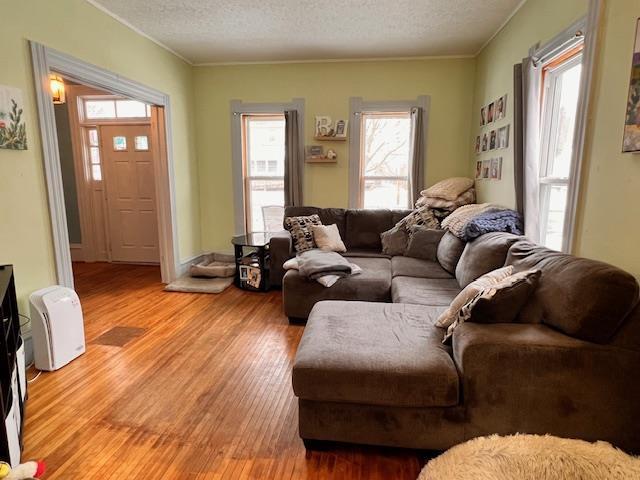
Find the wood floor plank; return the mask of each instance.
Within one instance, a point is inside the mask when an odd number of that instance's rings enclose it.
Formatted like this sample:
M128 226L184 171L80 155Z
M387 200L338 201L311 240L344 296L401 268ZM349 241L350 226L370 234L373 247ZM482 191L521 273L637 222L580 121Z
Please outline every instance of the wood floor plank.
M304 326L290 325L282 312L281 292L261 293L247 292L231 287L219 295L164 293L158 267L97 263L90 264L74 263L74 274L85 317L87 353L59 371L42 374L30 387L26 414L24 459L43 458L48 463L47 479L183 479L194 480L231 479L416 479L423 462L416 452L353 446L342 446L326 451L307 452L297 434L297 403L291 387L291 366Z

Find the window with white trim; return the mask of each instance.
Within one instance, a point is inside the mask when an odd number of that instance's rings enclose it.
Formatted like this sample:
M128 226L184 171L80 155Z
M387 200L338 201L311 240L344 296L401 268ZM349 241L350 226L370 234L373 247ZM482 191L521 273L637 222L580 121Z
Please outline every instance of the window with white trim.
M271 207L285 207L284 206L285 118L283 114L251 114L243 113L241 122L244 192L244 203L246 228L246 232L259 232L273 230L270 226L270 222L278 225L277 229L281 229L282 217L273 221L269 212ZM280 212L279 208L274 209Z
M582 70L582 44L563 52L542 66L542 105L540 129L541 140L540 147L540 175L539 179L540 189L540 242L551 249L562 250L565 234L565 220L573 154L574 137Z
M151 109L150 105L135 100L106 98L86 96L88 97L82 97L83 116L85 120L146 119L150 118L151 114Z
M359 160L360 172L360 184L358 204L358 208L373 209L378 208L405 209L410 207L409 181L410 164L411 122L410 111L400 111L398 112L363 112L360 116L360 156Z

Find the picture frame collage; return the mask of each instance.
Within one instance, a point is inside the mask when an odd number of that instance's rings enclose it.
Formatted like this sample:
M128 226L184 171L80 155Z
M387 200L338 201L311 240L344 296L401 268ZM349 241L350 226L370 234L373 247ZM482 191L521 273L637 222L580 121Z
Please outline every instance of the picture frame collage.
M510 137L510 123L499 127L495 126L490 129L485 127L491 126L506 118L508 96L505 94L480 108L480 133L476 136L475 145L475 151L476 155L480 155L489 152L508 149ZM476 163L476 179L485 179L500 180L502 177L502 170L503 156L486 159L478 159Z

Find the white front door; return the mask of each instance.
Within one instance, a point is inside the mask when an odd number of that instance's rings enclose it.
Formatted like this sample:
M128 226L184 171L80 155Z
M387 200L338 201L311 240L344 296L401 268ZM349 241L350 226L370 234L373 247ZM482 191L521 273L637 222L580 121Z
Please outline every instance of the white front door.
M100 127L101 141L105 174L108 225L107 234L109 239L112 261L119 262L148 263L160 263L154 173L152 146L150 135L150 127L146 125L110 125Z

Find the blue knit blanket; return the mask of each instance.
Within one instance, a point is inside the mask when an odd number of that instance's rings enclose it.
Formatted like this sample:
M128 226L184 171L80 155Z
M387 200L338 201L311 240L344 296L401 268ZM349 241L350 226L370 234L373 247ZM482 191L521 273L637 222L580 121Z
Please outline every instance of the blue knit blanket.
M522 235L524 229L522 217L518 212L508 209L503 209L499 210L491 210L480 214L469 221L465 227L463 241L469 241L484 234L492 232L506 232L518 235Z

